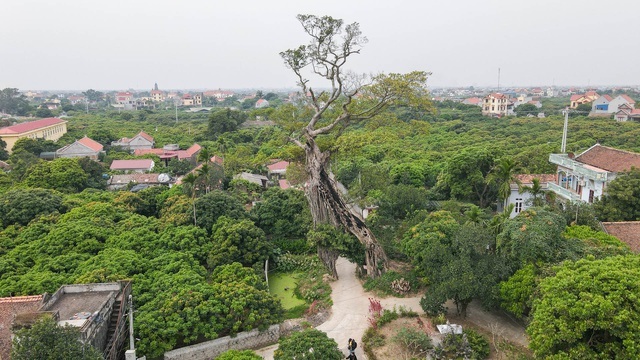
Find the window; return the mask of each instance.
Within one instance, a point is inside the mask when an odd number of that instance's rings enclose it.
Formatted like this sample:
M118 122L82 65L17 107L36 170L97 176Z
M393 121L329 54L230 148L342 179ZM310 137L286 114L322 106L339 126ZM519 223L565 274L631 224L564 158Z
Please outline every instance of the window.
M516 198L515 200L515 204L514 211L516 214L520 213L523 209L523 199L521 198Z

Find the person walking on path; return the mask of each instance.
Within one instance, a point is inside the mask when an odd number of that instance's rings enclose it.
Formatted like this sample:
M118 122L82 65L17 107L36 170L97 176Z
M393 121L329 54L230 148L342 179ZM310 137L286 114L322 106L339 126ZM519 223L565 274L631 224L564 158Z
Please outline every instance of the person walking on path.
M355 350L357 347L357 343L354 339L350 338L349 337L347 349L349 350L349 354L346 359L353 360L357 360L357 358L355 354Z

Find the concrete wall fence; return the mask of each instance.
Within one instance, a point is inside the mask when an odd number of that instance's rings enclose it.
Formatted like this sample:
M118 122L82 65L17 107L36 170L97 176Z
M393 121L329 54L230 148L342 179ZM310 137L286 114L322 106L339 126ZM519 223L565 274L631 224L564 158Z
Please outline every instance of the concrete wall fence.
M246 332L238 333L236 337L231 337L227 336L210 341L169 351L164 354L164 360L208 360L213 359L225 351L232 349L242 350L247 349L256 349L276 343L280 336L280 325L273 325L263 332L256 329Z
M280 337L284 337L289 335L293 332L301 331L306 325L317 326L323 323L328 319L330 312L321 312L307 318L289 319L280 324L273 325L263 332L256 329L246 332L239 333L234 337L227 336L206 342L177 349L164 353L164 360L211 360L228 350L235 349L235 350L258 349L277 343Z

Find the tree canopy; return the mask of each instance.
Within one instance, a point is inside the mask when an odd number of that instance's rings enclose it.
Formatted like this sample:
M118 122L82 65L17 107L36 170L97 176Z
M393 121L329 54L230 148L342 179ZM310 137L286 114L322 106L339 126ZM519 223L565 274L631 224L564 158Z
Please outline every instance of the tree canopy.
M640 284L637 280L640 275L640 258L636 255L606 258L601 260L583 259L576 262L565 262L558 270L555 276L544 279L540 285L540 299L534 302L531 325L526 329L531 338L530 346L537 357L553 359L613 359L632 358L637 355L640 344L638 329L640 325L640 313L637 308L637 300L640 295Z

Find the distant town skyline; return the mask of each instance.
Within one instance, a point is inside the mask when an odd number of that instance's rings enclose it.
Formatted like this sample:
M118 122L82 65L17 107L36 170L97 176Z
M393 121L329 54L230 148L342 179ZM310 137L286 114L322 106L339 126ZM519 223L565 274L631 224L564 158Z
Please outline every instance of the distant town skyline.
M632 0L616 0L606 3L589 0L548 0L515 2L462 0L449 2L407 0L394 3L376 0L290 2L282 0L234 3L193 0L186 6L166 0L113 0L107 5L79 0L42 1L25 0L6 3L0 18L0 48L4 50L0 62L0 88L13 87L23 90L150 90L157 81L161 89L294 89L297 79L284 65L278 53L309 41L295 17L299 13L331 16L342 19L347 23L358 22L369 41L361 53L350 60L348 68L359 73L430 71L429 87L497 87L500 67L500 87L565 86L637 86L640 82L640 68L633 63L639 52L630 39L635 33L635 16L640 10L640 3Z

